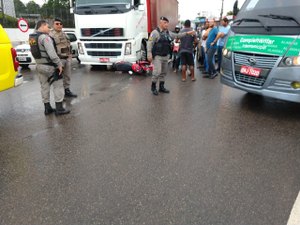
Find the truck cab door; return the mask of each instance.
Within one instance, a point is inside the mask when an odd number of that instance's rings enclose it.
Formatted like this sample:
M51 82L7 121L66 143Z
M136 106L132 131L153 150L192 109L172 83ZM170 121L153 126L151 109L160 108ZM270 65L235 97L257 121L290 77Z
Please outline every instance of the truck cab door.
M137 17L136 24L136 30L138 33L143 32L147 29L146 24L146 12L145 8L146 8L145 4L145 0L133 0L134 8L134 15L136 19Z

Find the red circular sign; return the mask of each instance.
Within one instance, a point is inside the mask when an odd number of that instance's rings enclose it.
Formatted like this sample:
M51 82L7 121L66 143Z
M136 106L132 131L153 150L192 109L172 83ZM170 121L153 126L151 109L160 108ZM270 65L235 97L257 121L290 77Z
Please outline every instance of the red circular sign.
M25 19L21 18L18 20L18 27L21 31L25 33L26 32L28 31L29 27L28 23Z

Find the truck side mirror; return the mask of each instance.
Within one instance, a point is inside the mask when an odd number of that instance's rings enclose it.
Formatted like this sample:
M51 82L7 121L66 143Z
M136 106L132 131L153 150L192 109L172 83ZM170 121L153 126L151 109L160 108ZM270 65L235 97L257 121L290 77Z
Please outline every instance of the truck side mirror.
M140 6L140 0L134 0L133 3L134 6L137 7L138 7L139 4Z
M74 0L70 0L69 2L70 6L70 13L73 14L74 13L74 9L75 1Z

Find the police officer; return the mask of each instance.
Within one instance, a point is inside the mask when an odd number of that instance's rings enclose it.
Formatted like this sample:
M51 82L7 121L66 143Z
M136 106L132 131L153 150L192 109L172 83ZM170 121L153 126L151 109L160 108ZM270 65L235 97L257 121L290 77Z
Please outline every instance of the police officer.
M62 30L63 24L61 19L57 18L55 18L53 24L53 28L50 32L50 36L54 38L57 49L57 53L63 64L64 69L63 72L63 82L65 90L65 97L77 97L77 95L71 92L70 87L71 64L72 60L71 45L68 37Z
M41 86L41 93L45 108L45 116L55 112L56 115L60 115L69 113L70 111L63 108L62 101L63 103L64 95L63 80L58 78L60 77L63 71L62 63L56 52L54 43L49 35L50 29L49 24L44 20L37 21L36 28L38 46L38 50L40 54L40 57L36 58L36 68L40 82ZM53 88L54 98L56 105L56 109L53 109L50 104L50 86L52 82ZM59 72L53 77L52 77L56 70ZM35 55L35 53L32 54Z
M159 79L159 92L165 93L169 93L170 91L164 87L165 81L165 76L167 72L169 55L171 50L171 43L172 39L179 38L183 37L187 35L195 35L195 32L193 31L186 32L177 34L172 32L168 31L169 20L165 17L163 15L160 19L159 25L156 29L151 32L149 39L147 43L147 58L149 62L153 62L154 67L153 72L151 90L154 95L158 95L158 92L156 88L156 84Z

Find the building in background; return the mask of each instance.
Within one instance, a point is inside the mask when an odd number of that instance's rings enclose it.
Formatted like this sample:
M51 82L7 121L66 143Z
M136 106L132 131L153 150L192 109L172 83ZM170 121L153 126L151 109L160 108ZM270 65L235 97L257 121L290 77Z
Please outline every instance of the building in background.
M15 9L13 0L1 0L0 3L0 8L3 8L4 8L4 12L5 14L10 16L12 17L16 17ZM2 7L2 3L3 3L3 7Z

